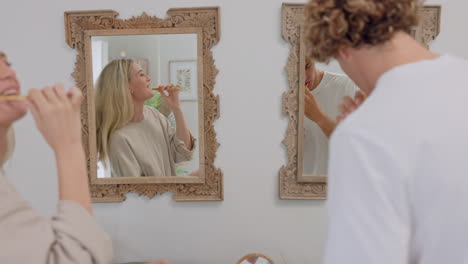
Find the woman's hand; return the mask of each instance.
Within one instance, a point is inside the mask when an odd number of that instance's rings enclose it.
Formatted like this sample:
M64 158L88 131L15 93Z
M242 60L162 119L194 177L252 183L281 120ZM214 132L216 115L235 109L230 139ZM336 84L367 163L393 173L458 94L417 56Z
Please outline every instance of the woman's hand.
M81 92L78 88L74 87L67 93L62 84L57 84L51 87L46 87L42 90L32 89L29 92L30 107L37 127L47 142L56 153L63 149L65 150L74 146L81 146L81 130L80 107L83 97Z
M338 123L344 120L347 116L353 112L364 102L367 97L365 93L361 91L357 91L355 94L354 99L349 96L344 97L343 102L339 105L339 110L341 114L337 117L336 121Z
M160 92L164 100L172 111L175 111L180 110L180 99L179 101L180 86L172 84L169 85L159 86Z

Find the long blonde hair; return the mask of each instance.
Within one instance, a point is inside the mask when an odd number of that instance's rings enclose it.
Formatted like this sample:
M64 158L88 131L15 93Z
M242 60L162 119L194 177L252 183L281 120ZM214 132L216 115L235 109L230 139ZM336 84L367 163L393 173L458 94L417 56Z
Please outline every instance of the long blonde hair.
M124 126L131 121L134 115L134 105L131 93L129 87L129 83L131 76L131 72L133 61L130 59L120 59L112 61L104 67L95 85L96 124L97 151L99 160L105 164L109 154L109 143L112 133L116 130Z

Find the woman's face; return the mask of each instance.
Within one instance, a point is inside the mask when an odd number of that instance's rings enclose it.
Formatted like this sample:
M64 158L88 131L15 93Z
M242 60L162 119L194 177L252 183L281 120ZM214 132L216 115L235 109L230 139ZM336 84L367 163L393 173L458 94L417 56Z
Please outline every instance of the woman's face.
M153 97L154 95L150 86L151 78L145 74L139 65L135 63L132 63L131 70L131 78L129 84L129 86L133 99L138 102L143 102Z
M11 67L9 63L5 54L0 51L0 95L20 95L20 85L15 72ZM13 122L19 119L25 115L27 111L27 106L26 102L22 101L8 101L0 99L0 127L5 128L9 127Z

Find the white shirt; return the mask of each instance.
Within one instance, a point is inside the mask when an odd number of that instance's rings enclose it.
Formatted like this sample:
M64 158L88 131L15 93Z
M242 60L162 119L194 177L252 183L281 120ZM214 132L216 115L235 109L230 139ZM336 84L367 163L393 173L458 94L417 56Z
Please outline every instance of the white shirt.
M345 96L353 96L358 89L354 83L346 76L328 72L325 72L321 81L317 87L311 92L316 99L322 111L334 121L339 114L338 107ZM329 140L317 124L304 116L304 148L303 153L304 175L326 175L327 173Z
M406 263L429 264L457 264L468 263L468 87L466 79L468 75L468 62L447 55L436 59L399 66L384 74L379 80L373 93L356 112L352 114L338 126L332 136L330 150L328 207L329 214L329 228L324 263L395 264Z

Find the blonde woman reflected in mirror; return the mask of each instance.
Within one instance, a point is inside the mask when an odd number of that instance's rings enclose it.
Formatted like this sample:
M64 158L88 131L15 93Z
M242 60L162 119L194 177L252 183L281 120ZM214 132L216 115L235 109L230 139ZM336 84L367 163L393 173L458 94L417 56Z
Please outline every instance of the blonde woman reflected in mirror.
M154 96L150 83L150 77L144 73L140 66L130 59L119 59L111 62L103 69L95 85L96 125L97 150L99 162L110 168L112 177L176 176L176 163L191 161L196 145L196 141L187 127L181 107L179 97L179 90L173 85L162 86L158 87L163 99L174 115L175 121L175 129L171 124L169 120L155 108L144 105L144 102Z
M36 263L40 264L79 263L112 263L112 245L109 237L97 224L93 218L86 170L84 150L82 146L81 135L80 107L82 99L82 94L78 88L73 88L67 92L60 83L40 90L30 88L28 96L20 96L21 88L15 72L8 61L6 55L0 51L0 204L0 263ZM29 108L31 111L37 128L53 151L55 155L59 185L58 210L55 216L50 219L39 215L20 195L4 174L3 165L12 155L14 144L14 136L12 125L26 115ZM44 177L40 171L34 173L33 177Z

